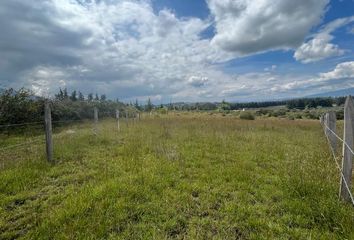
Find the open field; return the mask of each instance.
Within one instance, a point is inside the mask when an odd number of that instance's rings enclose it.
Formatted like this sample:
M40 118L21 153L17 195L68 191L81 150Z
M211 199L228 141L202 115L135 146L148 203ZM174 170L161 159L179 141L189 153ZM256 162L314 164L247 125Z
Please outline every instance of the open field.
M100 121L98 135L94 136L91 123L77 124L58 129L54 141L55 166L46 163L43 142L28 147L0 152L0 239L214 239L354 239L354 212L352 206L338 201L339 175L334 163L323 131L318 121L310 120L261 119L250 121L217 115L197 114L176 114L144 119L127 127L122 120L120 133L114 120ZM18 141L18 136L9 136L1 143L2 147ZM42 136L33 136L36 140Z

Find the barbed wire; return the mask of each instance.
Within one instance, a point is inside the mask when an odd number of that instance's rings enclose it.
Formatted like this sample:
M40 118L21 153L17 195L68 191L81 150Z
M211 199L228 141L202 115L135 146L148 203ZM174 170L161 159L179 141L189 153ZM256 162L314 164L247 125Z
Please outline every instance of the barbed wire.
M28 126L32 125L36 125L45 124L45 122L28 122L26 123L12 124L8 124L0 125L0 128L17 127ZM83 119L81 120L64 120L52 121L52 123L63 123L76 122L80 122L84 121Z
M52 121L52 123L63 123L78 122L82 122L85 120L59 120L57 121Z
M4 151L6 150L15 148L24 146L30 144L37 143L41 141L44 141L44 139L38 139L34 140L18 144L12 145L6 147L0 148L0 151Z
M353 149L345 142L347 141L345 141L340 137L331 129L325 124L327 123L323 123L326 128L336 137L344 144L345 144L345 145L354 156L354 152Z
M343 181L346 188L349 194L351 201L354 207L354 199L348 184L343 173L339 163L338 163L336 155L334 149L331 147L330 147L332 155L338 169L339 169L341 176L342 181ZM333 131L324 123L323 123L325 127L331 131L337 138L341 139L344 144L346 142L343 140ZM325 134L328 142L330 143L330 140L327 134ZM346 146L348 146L347 143ZM352 151L350 148L349 149Z
M16 126L16 127L20 126L35 125L44 124L44 122L29 122L25 123L13 124L8 124L0 125L0 128L4 128Z

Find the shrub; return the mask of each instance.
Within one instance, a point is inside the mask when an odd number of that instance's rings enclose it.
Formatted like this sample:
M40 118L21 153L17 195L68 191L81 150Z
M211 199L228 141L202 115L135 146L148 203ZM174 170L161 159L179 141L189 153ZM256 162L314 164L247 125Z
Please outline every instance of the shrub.
M253 113L249 112L242 112L240 115L240 119L247 120L255 120L255 117Z

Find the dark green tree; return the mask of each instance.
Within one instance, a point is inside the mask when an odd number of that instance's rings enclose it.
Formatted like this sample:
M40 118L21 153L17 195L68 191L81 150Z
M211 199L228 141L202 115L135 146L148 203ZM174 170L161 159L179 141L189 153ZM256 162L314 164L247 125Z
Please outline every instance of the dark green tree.
M89 93L88 96L88 101L91 102L93 101L93 93Z
M147 103L146 107L146 111L150 112L151 110L152 112L153 106L153 105L150 98L149 97Z
M63 100L65 100L69 99L68 93L66 87L63 91Z
M84 94L83 96L82 92L79 91L78 96L79 101L84 101L85 99Z
M72 101L77 101L77 93L75 89L71 94L70 99Z

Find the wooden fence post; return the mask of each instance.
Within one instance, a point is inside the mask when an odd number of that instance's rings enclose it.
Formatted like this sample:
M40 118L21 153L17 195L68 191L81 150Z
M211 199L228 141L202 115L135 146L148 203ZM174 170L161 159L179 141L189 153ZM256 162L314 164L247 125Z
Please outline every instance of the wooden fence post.
M323 127L324 127L324 123L325 115L324 113L323 116L322 114L320 118L320 122L322 126Z
M120 127L119 116L120 118L119 114L119 110L116 110L116 114L117 124L118 131L120 131Z
M127 126L128 128L128 111L126 109L125 114L125 118Z
M349 148L353 149L354 141L354 105L352 97L348 96L345 103L344 112L344 134L343 141L344 139L343 148L342 173L343 173L344 179L341 176L340 191L340 197L346 201L350 201L350 193L347 188L348 187L350 191L350 189L352 176L353 154Z
M98 132L98 111L97 107L94 107L94 129L96 135Z
M54 163L53 158L53 148L52 131L52 127L51 110L49 101L46 101L45 104L45 122L46 148L47 161L51 163Z
M327 135L329 140L330 146L336 154L337 146L337 138L335 134L334 134L336 131L336 113L332 111L331 111L326 114L326 116L325 123L328 128L328 130L326 127L326 135Z

